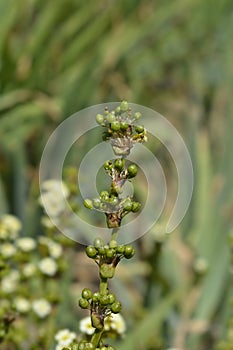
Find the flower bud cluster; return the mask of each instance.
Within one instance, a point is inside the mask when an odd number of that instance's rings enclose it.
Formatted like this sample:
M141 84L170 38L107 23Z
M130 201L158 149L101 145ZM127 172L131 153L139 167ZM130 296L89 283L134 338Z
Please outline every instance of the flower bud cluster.
M120 105L111 111L106 107L103 115L98 113L96 116L96 120L98 124L108 129L103 134L103 140L110 140L113 147L114 153L117 155L125 156L129 154L132 147L134 143L139 142L141 143L147 141L146 131L143 125L135 124L136 121L141 118L141 112L132 113L131 109L126 101L122 101Z

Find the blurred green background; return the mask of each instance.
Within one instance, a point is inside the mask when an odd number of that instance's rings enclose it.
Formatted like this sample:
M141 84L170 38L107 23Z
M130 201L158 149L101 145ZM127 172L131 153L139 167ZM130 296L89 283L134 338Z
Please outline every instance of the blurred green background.
M190 208L182 224L174 235L164 240L159 223L152 232L137 242L139 253L134 263L120 273L115 287L122 298L129 301L129 332L118 349L163 349L171 347L200 350L215 349L219 342L232 336L229 326L232 292L229 236L233 231L233 192L232 187L233 171L232 150L233 106L231 102L233 91L232 39L233 35L233 4L231 0L173 0L84 1L78 0L0 0L0 213L10 212L16 215L23 221L25 233L35 236L39 229L40 214L37 203L38 190L38 169L41 155L46 142L53 130L65 119L78 110L95 104L126 99L131 102L144 105L158 111L174 124L183 137L192 157L195 177L194 193ZM232 349L229 344L222 344L220 349ZM125 278L126 286L120 281Z

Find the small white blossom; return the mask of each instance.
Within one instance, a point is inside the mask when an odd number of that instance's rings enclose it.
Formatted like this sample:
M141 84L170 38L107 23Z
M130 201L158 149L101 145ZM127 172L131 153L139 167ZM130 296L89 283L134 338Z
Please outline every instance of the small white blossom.
M86 317L81 320L80 321L79 328L81 332L86 334L91 335L95 332L95 328L92 327L91 319L88 315L88 317Z
M0 247L0 253L1 253L3 257L8 258L9 258L15 255L17 251L17 250L13 244L9 243L3 243Z
M17 245L19 249L23 251L24 252L29 252L35 249L36 247L36 242L33 238L27 237L21 237L23 238L18 238L16 242Z
M36 271L36 266L32 263L29 263L25 264L22 268L22 274L26 277L30 277L34 275Z
M111 329L115 331L120 335L124 333L126 330L126 326L125 322L123 318L120 314L112 314L106 318L104 326L105 330L109 330Z
M17 289L18 283L20 276L18 271L16 270L14 270L10 272L11 273L7 275L2 278L1 284L1 288L4 293L11 293L15 291Z
M21 297L16 297L14 301L15 306L16 310L20 312L21 313L26 313L30 310L31 306L29 301L25 298Z
M46 275L50 276L54 276L56 273L58 269L57 263L52 259L52 258L48 257L43 259L39 262L38 266L41 272Z
M62 251L62 246L59 244L55 242L53 242L51 241L48 246L50 256L56 259L60 258L62 254L63 250Z
M47 300L42 298L42 299L35 300L32 304L32 308L33 310L39 318L44 318L50 314L51 310L52 310L51 305Z
M6 214L0 218L0 239L15 239L18 235L18 234L22 227L20 220L16 217L12 215Z
M58 343L58 345L60 345L64 347L67 346L71 345L71 343L75 340L76 336L76 334L75 333L70 331L67 329L63 329L56 333L55 338L55 339Z

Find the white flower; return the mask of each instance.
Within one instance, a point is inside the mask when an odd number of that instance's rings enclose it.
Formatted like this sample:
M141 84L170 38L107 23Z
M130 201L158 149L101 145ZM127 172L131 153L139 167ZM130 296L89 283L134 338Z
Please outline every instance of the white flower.
M20 220L16 217L12 215L6 214L2 216L0 220L0 238L3 239L15 239L18 235L18 234L22 227Z
M15 306L16 310L22 313L27 313L30 309L31 306L29 301L26 299L22 297L16 297L14 301Z
M41 187L42 193L39 199L40 204L42 204L46 209L48 215L52 217L56 217L58 216L64 211L65 207L65 203L64 198L68 197L70 192L69 191L68 187L62 182L58 180L48 180L43 183Z
M48 257L43 259L39 262L38 266L41 272L46 275L50 276L54 276L56 273L58 268L57 264L52 258Z
M61 257L63 250L62 251L62 246L59 244L55 242L51 241L48 246L49 252L51 256L52 257L56 259L60 257Z
M88 317L86 317L81 320L80 321L79 328L81 332L86 334L91 335L95 332L95 328L92 327L91 319L88 315Z
M107 331L111 329L117 332L119 335L124 333L126 331L126 327L125 322L123 318L120 314L112 314L105 319L104 329Z
M51 310L52 310L51 305L47 300L42 298L42 299L35 300L32 304L32 308L33 310L39 318L44 318L50 314Z
M16 242L16 243L18 247L18 248L24 252L29 252L35 249L36 247L36 241L32 238L28 237L24 237L22 238L18 238Z
M76 334L73 332L71 332L67 329L63 329L56 333L55 338L55 340L59 343L57 344L65 347L66 346L72 345L71 344L75 339L76 338Z
M3 243L0 247L0 253L1 253L3 257L8 258L12 257L17 251L17 250L13 244L9 243Z
M36 271L36 269L35 265L31 263L29 263L25 264L22 268L22 274L26 277L30 277L34 275Z
M11 293L15 291L17 289L18 283L20 276L18 271L16 270L12 270L7 276L3 277L2 281L1 282L1 288L4 293Z

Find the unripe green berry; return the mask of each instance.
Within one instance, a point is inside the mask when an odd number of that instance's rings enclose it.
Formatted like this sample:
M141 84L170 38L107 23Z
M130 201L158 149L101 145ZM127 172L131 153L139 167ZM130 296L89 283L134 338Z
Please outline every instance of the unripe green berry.
M106 250L106 257L109 258L113 258L115 255L115 249L111 248L110 248Z
M136 176L137 174L137 166L134 164L132 164L128 166L127 171L127 176L128 178L132 178Z
M99 292L95 292L94 294L93 292L92 299L94 303L95 303L99 302L100 298L100 293Z
M131 245L127 245L125 246L124 255L126 259L129 259L134 256L135 252L135 250Z
M100 266L100 276L103 278L112 278L114 276L115 272L115 267L111 265L104 263Z
M131 211L135 213L136 212L140 210L141 206L142 205L138 202L133 202L132 205Z
M96 117L96 122L101 125L102 123L103 125L104 120L104 116L100 114L97 114Z
M114 168L120 171L122 171L124 167L125 163L125 162L124 158L119 158L115 160L114 163Z
M114 115L111 113L109 113L106 117L107 122L110 123L115 122L116 118L115 115Z
M109 300L108 295L100 295L100 304L105 306L109 304Z
M135 127L135 131L138 133L142 133L144 130L144 126L140 125L136 125Z
M113 165L111 161L109 160L105 162L103 166L105 170L111 170L113 167Z
M128 198L123 202L123 206L124 210L129 211L131 210L132 206L132 202L130 198Z
M121 303L117 301L115 301L111 306L111 311L114 313L119 313L121 310Z
M89 209L93 209L93 203L91 199L85 199L83 203L86 208Z
M122 254L124 254L125 246L121 245L120 245L116 248L117 252L117 253Z
M128 110L128 102L124 100L123 100L120 105L121 112L122 110L123 112Z
M86 247L86 253L89 258L96 258L97 254L97 251L95 247L90 245L91 246Z
M98 248L98 251L99 255L105 255L105 251L106 253L104 246L102 246Z
M115 131L119 131L120 129L120 122L119 121L115 121L111 123L111 130Z
M115 295L113 294L108 294L108 302L109 304L113 304L115 301Z
M127 122L122 121L121 123L120 121L120 127L122 131L126 131L128 129L129 125Z
M112 196L111 198L110 196L109 203L110 204L113 206L116 206L118 203L118 198L114 196Z
M134 118L138 120L139 119L140 119L142 115L141 114L140 112L136 112L134 115Z
M92 298L92 293L90 289L86 288L85 287L82 291L82 298L87 299L88 300Z
M89 307L89 303L87 299L81 298L79 300L79 306L83 309L87 309Z
M102 238L98 237L96 237L94 241L94 247L98 249L99 248L104 246L104 240L103 242Z

